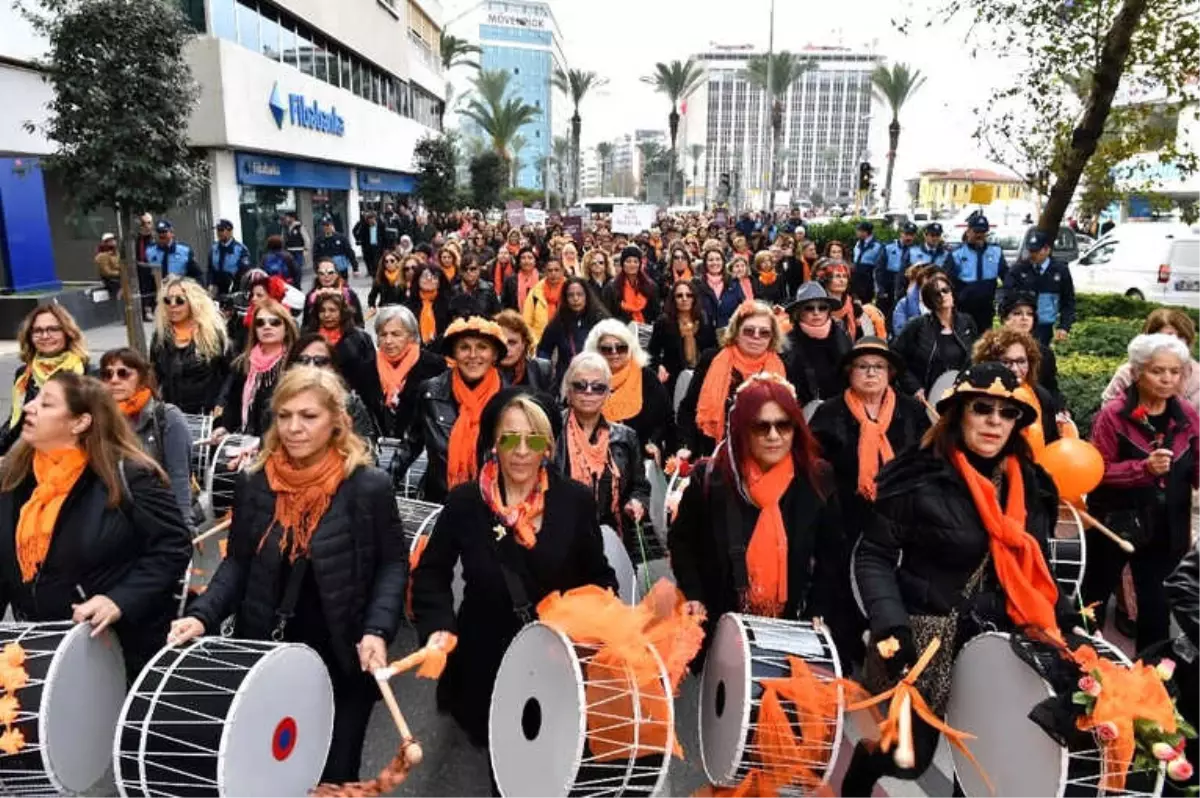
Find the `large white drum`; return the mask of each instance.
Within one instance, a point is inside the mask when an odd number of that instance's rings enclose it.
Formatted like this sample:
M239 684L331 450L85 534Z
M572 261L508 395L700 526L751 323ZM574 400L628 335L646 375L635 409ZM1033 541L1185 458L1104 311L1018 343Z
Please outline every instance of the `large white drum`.
M205 637L180 648L163 648L142 671L125 701L110 752L118 791L123 796L303 796L320 781L332 735L334 710L332 687L325 664L313 650L304 645Z
M117 638L109 629L92 638L90 625L65 622L0 624L0 648L15 642L25 651L26 686L14 692L20 707L12 727L24 736L25 746L14 754L0 754L0 792L6 795L76 794L90 788L104 775L108 765L110 743L125 694L125 671L123 655Z
M232 508L234 488L238 473L250 465L250 454L258 450L261 441L257 437L233 433L225 436L214 451L207 475L201 502L204 509L206 518L210 521L222 519Z
M211 453L211 446L208 442L211 436L213 427L213 416L205 414L183 414L192 445L190 460L190 473L197 482L205 477L208 469Z
M503 796L649 796L658 794L664 784L674 743L674 712L671 688L666 670L654 649L646 645L657 664L657 677L640 684L628 667L592 646L578 644L548 625L533 621L518 633L506 652L495 682L490 710L489 737L491 763L499 791Z
M828 629L811 623L728 613L719 618L703 672L699 712L700 749L705 773L713 784L735 787L754 769L770 769L761 760L754 745L764 681L791 676L790 656L803 659L818 680L832 680L842 678L840 659ZM793 707L793 730L800 741L803 761L797 762L826 782L834 771L843 733L843 703L839 694L839 709L834 718L810 718ZM818 722L823 731L820 740L803 740L801 724Z
M981 634L968 641L955 659L946 722L954 728L976 736L967 744L996 789L992 793L976 768L957 748L953 752L956 774L966 796L1013 796L1116 795L1104 788L1104 759L1092 735L1078 735L1081 741L1073 747L1062 747L1027 716L1034 706L1053 695L1052 687L1012 650L1010 634L991 632ZM1131 767L1123 796L1159 796L1163 785L1163 770L1137 771ZM1100 639L1091 642L1099 655L1128 666L1130 662L1121 652Z

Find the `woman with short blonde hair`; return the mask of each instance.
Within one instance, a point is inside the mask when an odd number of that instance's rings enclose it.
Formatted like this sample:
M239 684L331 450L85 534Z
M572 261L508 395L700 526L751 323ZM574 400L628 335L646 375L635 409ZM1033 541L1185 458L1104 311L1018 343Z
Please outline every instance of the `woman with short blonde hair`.
M230 353L225 324L215 303L200 284L188 277L172 275L163 282L155 317L155 329L150 345L150 358L163 400L190 414L210 413L219 403L221 391L230 371Z
M616 319L606 319L597 323L590 332L584 346L584 352L600 353L608 363L612 375L611 390L604 404L603 415L609 423L620 422L633 429L642 445L661 450L667 435L671 417L671 404L665 388L649 365L649 357L629 327Z

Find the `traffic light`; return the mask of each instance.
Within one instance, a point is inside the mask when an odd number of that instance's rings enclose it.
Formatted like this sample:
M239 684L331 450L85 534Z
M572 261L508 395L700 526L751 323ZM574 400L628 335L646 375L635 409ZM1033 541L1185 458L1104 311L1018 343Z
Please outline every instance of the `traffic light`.
M860 163L858 187L859 191L868 191L870 188L873 170L871 165L867 162Z

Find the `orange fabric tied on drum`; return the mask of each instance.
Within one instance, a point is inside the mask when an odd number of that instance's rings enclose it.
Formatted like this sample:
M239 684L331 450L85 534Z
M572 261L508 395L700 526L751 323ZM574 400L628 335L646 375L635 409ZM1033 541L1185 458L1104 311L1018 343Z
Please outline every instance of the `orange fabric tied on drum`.
M588 743L593 755L601 762L629 758L629 750L636 748L635 757L661 753L672 735L667 720L672 695L665 695L658 668L660 660L665 666L672 692L676 691L703 642L703 616L685 614L683 595L670 583L661 579L637 607L625 604L609 590L592 585L547 595L537 606L539 620L569 637L576 644L597 646L598 652L587 666L586 681ZM676 740L673 753L682 758L683 753Z

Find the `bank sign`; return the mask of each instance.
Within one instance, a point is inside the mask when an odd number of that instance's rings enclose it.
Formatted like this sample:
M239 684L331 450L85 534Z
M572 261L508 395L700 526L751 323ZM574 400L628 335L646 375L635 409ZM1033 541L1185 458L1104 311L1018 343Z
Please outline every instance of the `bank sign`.
M286 106L276 82L272 89L268 105L278 128L282 129L286 118L289 124L326 134L341 137L345 135L345 121L336 111L335 106L326 110L315 100L309 102L303 94L288 93Z

